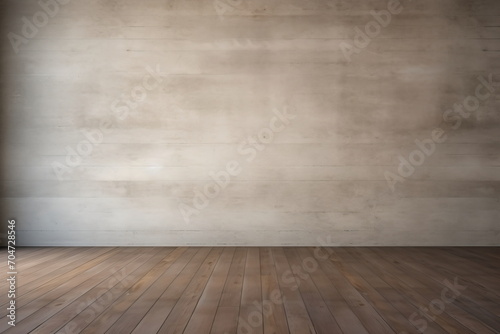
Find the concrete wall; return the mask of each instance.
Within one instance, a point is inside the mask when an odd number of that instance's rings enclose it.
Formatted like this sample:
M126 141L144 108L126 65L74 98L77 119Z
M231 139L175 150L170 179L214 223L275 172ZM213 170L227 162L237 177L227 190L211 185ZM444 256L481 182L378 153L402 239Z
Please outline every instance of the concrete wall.
M5 218L16 218L20 245L319 245L500 245L500 71L500 2L496 0L401 0L347 0L87 0L36 1L10 1L2 26L3 118L3 189Z

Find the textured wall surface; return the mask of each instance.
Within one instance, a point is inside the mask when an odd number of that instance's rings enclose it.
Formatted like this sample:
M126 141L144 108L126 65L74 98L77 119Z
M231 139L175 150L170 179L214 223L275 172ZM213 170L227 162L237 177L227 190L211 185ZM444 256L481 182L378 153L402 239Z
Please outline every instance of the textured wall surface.
M2 26L3 189L4 220L16 218L19 245L500 245L500 2L496 0L352 0L86 0L43 0L39 1L7 1Z

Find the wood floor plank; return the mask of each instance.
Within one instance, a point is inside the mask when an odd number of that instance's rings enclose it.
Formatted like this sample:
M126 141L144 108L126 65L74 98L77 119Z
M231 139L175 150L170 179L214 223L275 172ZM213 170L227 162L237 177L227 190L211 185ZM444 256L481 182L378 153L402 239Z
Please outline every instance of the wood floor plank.
M235 252L226 283L223 290L219 307L236 307L239 309L241 302L241 298L246 261L247 261L248 248L238 248Z
M261 260L260 258L261 268L262 300L261 304L264 321L263 322L263 326L264 334L285 334L289 332L288 324L284 307L283 302L282 294L280 289L271 248L265 248L261 250Z
M432 300L440 296L440 289L434 290L429 289L419 281L413 275L408 275L403 271L390 264L384 257L378 256L370 249L357 249L357 252L361 254L361 258L364 259L371 269L394 288L414 302L416 306L423 310L429 310L429 306ZM436 322L444 329L451 332L474 333L458 321L446 311L439 314L430 315L426 318ZM417 321L424 321L424 315L419 314ZM414 285L412 288L409 284Z
M292 271L282 248L274 248L273 253L277 274L280 279L279 282L281 292L284 298L284 306L287 318L290 333L295 333L299 334L304 333L316 333L314 326L310 318L300 292L298 291L299 283L298 279Z
M84 252L86 251L84 249L80 250L77 248L69 248L67 249L55 250L51 253L47 254L41 259L36 261L30 262L20 262L17 266L17 271L25 273L19 281L18 285L23 287L35 280L39 278L40 275L36 273L39 271L43 273L43 275L50 275L51 272L58 269L65 268L65 264L67 264L70 259L75 259L74 255L78 256L79 251ZM60 265L59 262L64 262L64 264ZM22 289L25 291L28 289Z
M28 263L35 264L39 261L34 262L32 260L34 256L37 259L45 254L47 254L55 250L54 249L53 247L17 247L16 250L16 254L18 255L18 259L20 263L20 264L24 263Z
M389 302L405 317L405 320L401 321L401 324L407 326L405 331L409 331L409 329L417 328L409 319L415 316L415 312L419 312L419 308L413 304L403 295L402 295L380 277L361 261L357 259L355 254L351 254L352 249L347 249L346 252L348 252L352 259L351 266L352 268ZM433 333L448 333L434 322L427 324L426 333L430 334Z
M442 297L442 293L444 286L439 282L432 282L428 281L429 278L425 275L414 276L409 273L406 270L396 269L385 260L390 257L386 252L377 257L373 257L374 249L367 249L365 254L369 260L371 266L376 272L376 268L383 267L386 275L383 280L391 281L391 285L404 295L408 296L419 308L419 314L415 321L430 323L434 322L440 325L444 329L448 331L456 331L466 333L474 333L474 324L470 329L462 322L467 319L468 316L451 304L446 307L443 312L432 312L429 310L434 309L434 303ZM423 287L412 289L405 288L405 282L408 277L416 278L425 283ZM485 328L485 334L491 332ZM455 308L454 312L449 310Z
M157 301L159 297L185 267L197 252L197 249L192 248L186 249L181 247L178 252L181 252L180 256L176 258L174 263L156 280L156 282L127 309L107 332L112 333L128 333L136 327L148 311ZM175 257L176 253L173 254Z
M415 267L420 271L423 271L430 276L437 277L441 282L457 275L448 269L445 263L437 262L440 264L436 265L436 260L440 256L437 254L430 256L422 253L415 249L410 252L404 249L398 249L398 254L407 257L404 262L406 266ZM496 296L495 291L489 290L479 283L475 281L478 275L474 275L471 271L471 275L461 276L462 279L467 286L469 290L475 293L466 295L473 299L480 300L487 305L496 305L496 307L489 307L487 308L498 316L499 316L500 306L497 301L500 297L500 294Z
M200 297L201 293L205 288L208 281L223 251L221 248L213 248L204 262L200 267L195 275L185 290L159 330L157 334L179 334L183 333Z
M50 248L46 249L46 251L42 257L41 253L39 257L37 257L37 261L19 261L18 266L19 269L26 270L36 267L43 268L47 266L47 263L53 263L55 259L60 258L64 258L67 254L74 253L79 251L83 251L83 249L79 250L78 248L69 247L60 249L56 248Z
M123 279L127 273L132 271L132 268L137 267L142 259L138 253L131 249L131 252L120 251L113 258L112 265L107 268L92 280L94 284L92 288L86 291L79 286L74 289L81 295L30 333L37 334L52 333L58 330L84 310L111 289Z
M500 313L500 305L487 298L482 293L482 291L472 284L461 277L461 284L467 287L461 294L461 298L456 299L454 302L467 312L475 314L475 317L487 324L491 326L500 328L500 323L496 323L495 318L499 317ZM413 261L400 261L401 266L405 268L405 271L418 277L424 275L433 280L437 283L442 284L446 281L454 281L448 276L446 276L435 270L431 269L432 267L428 265L423 265ZM387 258L390 258L394 262L398 260L401 254L407 254L407 250L403 249L399 249L397 253L389 254L385 253ZM488 316L482 320L481 320L484 316Z
M262 310L256 307L256 303L261 303L262 293L260 274L260 259L259 248L249 248L246 261L242 290L241 301L238 323L238 331L240 332L249 331L254 334L263 334L263 319Z
M107 260L115 254L119 252L117 249L115 252L106 252L94 258L90 258L83 257L79 266L76 267L69 271L62 269L63 274L54 277L50 275L43 275L43 277L36 281L34 281L34 288L16 298L16 302L21 310L25 306L36 300L45 294L55 289L65 282L72 281L82 273L88 270L92 270ZM7 312L3 307L0 311L0 316L5 316ZM103 250L95 249L97 253ZM22 273L18 276L22 276ZM25 286L23 289L27 289Z
M498 248L496 247L466 247L465 249L469 251L472 251L480 256L485 257L483 256L488 256L494 260L500 260L500 252Z
M377 311L355 287L345 278L332 261L325 261L319 263L321 267L332 282L334 284L338 287L341 294L346 300L354 312L364 325L364 327L368 329L370 333L396 333L379 314Z
M161 260L163 256L159 251L159 249L146 248L138 251L140 254L136 261L134 261L132 266L128 267L126 271L121 271L119 278L114 286L90 304L60 330L57 333L61 334L71 332L69 333L76 332L80 333L117 299L124 293L138 280L157 263Z
M134 301L140 297L145 290L151 286L174 261L182 251L179 249L175 250L171 248L162 248L160 253L158 254L158 258L163 257L161 261L155 264L141 277L137 280L130 287L105 310L84 329L80 332L83 334L89 334L107 331L130 306ZM151 262L155 261L156 256L148 261Z
M495 274L500 268L500 260L498 257L490 256L493 254L483 253L475 253L474 249L466 248L452 247L446 249L449 253L457 256L459 260L466 259L474 263L480 264L485 270L485 274L488 269L490 274Z
M128 252L118 252L114 255L85 273L90 275L81 275L78 280L74 280L67 282L52 290L41 298L37 299L21 309L23 314L29 314L27 311L31 312L16 329L20 331L34 333L46 333L49 326L53 326L59 324L57 319L62 320L61 316L55 315L61 310L70 305L96 286L100 284L103 280L113 274L113 272L120 270L124 261L129 261L133 259ZM55 297L55 292L59 293L60 297ZM44 306L39 306L49 301L52 301ZM58 329L60 325L53 329Z
M16 258L15 260L16 264L16 268L20 268L25 265L36 265L37 262L29 259L35 256L38 260L38 257L42 257L43 255L53 251L54 249L49 247L45 248L37 247L21 247L17 246L14 250L16 250L14 254ZM7 272L8 261L0 261L0 270L3 272ZM0 247L2 254L7 254L8 247ZM0 289L4 287L1 285Z
M47 266L47 271L43 270L37 273L32 272L28 270L25 271L18 268L18 272L23 274L20 275L18 285L20 288L18 295L20 297L20 302L23 304L22 297L27 294L30 300L37 296L38 290L42 283L45 284L60 277L67 277L80 271L75 268L81 268L81 266L90 261L97 260L92 263L96 263L101 260L104 260L118 251L105 248L96 248L78 253L75 258L71 258L69 261L66 259L60 262L54 262L51 266ZM1 306L5 306L3 303Z
M235 250L234 248L226 248L221 255L215 267L213 272L208 281L186 327L185 332L190 333L208 334L211 330L221 296L229 271L232 260Z
M159 330L170 313L195 275L202 264L206 259L212 248L201 248L192 259L189 263L161 295L156 302L150 309L141 321L131 333L139 334L147 333L148 331L155 333Z
M137 334L150 333L201 334L296 334L319 333L366 334L370 333L427 334L459 333L464 334L500 334L500 283L499 248L437 247L424 248L402 247L333 248L289 247L211 247L63 248L39 248L20 250L24 269L18 272L19 281L25 280L16 299L16 327L0 322L0 332L16 334L75 333ZM465 287L453 299L451 293L458 290L458 284ZM5 299L0 314L6 315Z
M352 333L367 334L369 333L360 320L352 310L346 301L341 295L336 286L328 278L319 266L311 276L322 296L331 313L333 314L343 333ZM305 258L311 257L317 260L318 262L327 260L329 254L320 249L310 250L303 248L299 248L299 252L304 260Z
M430 261L434 261L438 260L438 266L444 268L450 272L451 272L453 276L465 276L480 269L482 274L487 274L492 273L491 268L482 266L466 257L458 257L457 255L450 253L449 249L445 248L420 248L417 249L418 253L426 256Z
M332 253L337 256L333 260L338 269L360 293L365 296L367 301L372 304L377 311L394 330L398 333L402 331L406 331L413 334L417 334L420 332L415 328L407 327L408 316L405 316L381 295L375 287L386 286L381 279L373 279L373 277L378 278L373 272L364 276L353 268L353 264L357 262L344 248L335 248ZM430 333L442 332L427 328L426 330ZM369 282L374 282L372 286Z
M113 250L112 248L106 249L92 249L94 248L80 249L76 248L69 252L65 252L59 257L52 259L49 261L37 265L28 269L18 268L27 276L21 281L19 285L22 289L24 293L28 293L33 288L37 287L36 283L31 283L34 281L43 281L42 277L45 276L54 278L79 266L82 258L87 258L86 254L97 256Z
M225 285L223 289L221 297L212 327L211 334L223 333L236 334L237 330L239 313L240 309L243 281L248 248L237 248L234 255Z
M237 334L238 321L239 311L239 307L223 306L225 307L218 307L217 311L211 330L211 334L217 334L221 333L226 334Z
M318 264L317 261L312 258L301 259L295 248L286 248L285 253L293 271L298 277L300 283L298 288L317 334L326 334L343 333L326 305L313 281L310 277L309 272L314 272L317 268Z
M493 293L500 296L500 292L498 287L500 286L500 280L498 275L475 275L473 279Z

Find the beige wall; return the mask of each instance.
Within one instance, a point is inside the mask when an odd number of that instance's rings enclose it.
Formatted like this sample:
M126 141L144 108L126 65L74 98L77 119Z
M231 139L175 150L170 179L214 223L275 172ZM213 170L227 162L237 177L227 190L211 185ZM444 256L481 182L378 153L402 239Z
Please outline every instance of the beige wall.
M121 0L60 1L56 7L51 0L44 10L37 1L12 1L3 24L2 65L3 77L4 195L5 218L16 218L20 245L319 245L500 245L500 84L500 2L493 0L460 1L444 0L369 1L251 0ZM417 167L400 165L401 157ZM453 104L467 104L462 110ZM378 22L371 12L379 12Z

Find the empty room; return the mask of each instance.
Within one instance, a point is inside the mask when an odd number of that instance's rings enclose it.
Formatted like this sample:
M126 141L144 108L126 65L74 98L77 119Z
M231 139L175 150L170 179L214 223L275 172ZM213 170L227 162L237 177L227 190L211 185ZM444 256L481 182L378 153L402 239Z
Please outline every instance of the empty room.
M290 334L500 334L500 0L2 0L0 6L1 47L0 238L2 282L0 286L0 333L75 334Z

